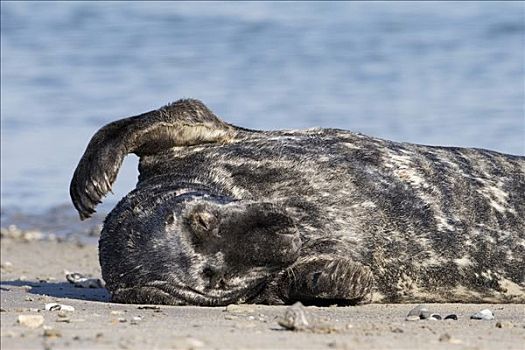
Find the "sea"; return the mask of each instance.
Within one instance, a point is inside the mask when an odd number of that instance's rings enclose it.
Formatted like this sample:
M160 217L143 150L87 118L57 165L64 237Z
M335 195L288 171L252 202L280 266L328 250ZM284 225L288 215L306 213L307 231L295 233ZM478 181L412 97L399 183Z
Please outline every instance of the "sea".
M69 182L91 136L106 123L154 109L181 98L199 98L227 122L253 129L289 129L315 127L341 128L392 140L425 144L484 148L517 155L525 155L525 2L206 2L44 2L9 2L1 1L1 210L2 228L11 225L65 235L99 226L105 214L137 183L137 163L135 155L126 158L111 195L107 197L94 220L80 223L69 198Z

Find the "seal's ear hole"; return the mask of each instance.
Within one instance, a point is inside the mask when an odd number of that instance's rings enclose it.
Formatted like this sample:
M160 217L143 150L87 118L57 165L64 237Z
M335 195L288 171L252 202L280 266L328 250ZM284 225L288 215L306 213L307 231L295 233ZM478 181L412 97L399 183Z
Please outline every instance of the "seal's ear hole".
M218 231L219 227L219 219L217 214L207 209L202 208L198 208L194 210L190 216L190 224L195 233L201 238L205 238L211 236L219 237Z

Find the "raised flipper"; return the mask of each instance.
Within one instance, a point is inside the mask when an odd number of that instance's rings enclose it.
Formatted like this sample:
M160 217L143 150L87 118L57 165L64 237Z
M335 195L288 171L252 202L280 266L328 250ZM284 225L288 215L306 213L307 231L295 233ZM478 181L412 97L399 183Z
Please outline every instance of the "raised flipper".
M74 173L70 186L70 194L72 201L82 220L90 217L95 211L95 207L110 190L120 168L124 157L128 154L133 153L139 156L150 155L177 146L193 145L202 143L225 142L233 138L236 133L235 128L222 121L199 100L187 99L170 104L159 109L136 116L123 119L110 123L99 130L92 138Z

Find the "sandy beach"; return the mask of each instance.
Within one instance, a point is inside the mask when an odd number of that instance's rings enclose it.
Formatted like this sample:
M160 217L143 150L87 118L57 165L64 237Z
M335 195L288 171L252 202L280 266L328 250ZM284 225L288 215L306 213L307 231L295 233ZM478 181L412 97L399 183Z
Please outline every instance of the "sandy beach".
M286 330L277 323L284 314L287 306L233 305L225 307L191 307L128 305L111 303L104 288L78 288L65 279L67 273L76 272L96 278L101 278L96 246L76 242L4 236L1 243L1 345L2 349L168 349L438 349L523 349L525 342L525 305L429 304L428 309L441 315L458 314L458 320L433 320L405 321L406 314L416 305L368 305L352 307L306 307L307 316L318 320L328 327L301 331ZM470 315L483 309L491 309L495 315L495 320L471 320ZM73 307L74 311L44 310L48 303L57 303ZM23 315L36 316L25 320Z

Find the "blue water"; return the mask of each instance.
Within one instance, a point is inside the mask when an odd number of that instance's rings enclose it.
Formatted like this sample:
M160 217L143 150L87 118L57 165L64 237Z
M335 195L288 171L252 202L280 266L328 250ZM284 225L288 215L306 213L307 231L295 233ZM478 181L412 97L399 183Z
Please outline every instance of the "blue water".
M119 118L141 113L183 97L200 98L225 120L245 127L267 129L312 127L317 126L344 128L388 139L419 143L487 148L514 154L525 154L524 68L525 36L525 4L518 2L346 3L338 2L273 3L269 2L228 3L114 2L1 2L1 196L3 213L49 213L50 208L73 215L68 194L70 177L91 136L104 124ZM106 211L135 185L137 160L129 157L117 181L114 194L107 199Z

